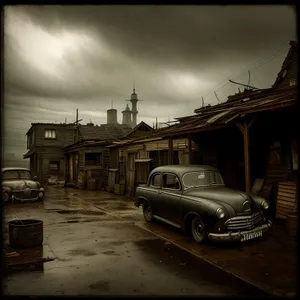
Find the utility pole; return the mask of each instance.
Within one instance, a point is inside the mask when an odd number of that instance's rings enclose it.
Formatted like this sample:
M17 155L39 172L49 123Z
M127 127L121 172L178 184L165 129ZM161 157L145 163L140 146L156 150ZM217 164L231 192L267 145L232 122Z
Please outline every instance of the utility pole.
M76 109L76 143L78 140L78 109Z

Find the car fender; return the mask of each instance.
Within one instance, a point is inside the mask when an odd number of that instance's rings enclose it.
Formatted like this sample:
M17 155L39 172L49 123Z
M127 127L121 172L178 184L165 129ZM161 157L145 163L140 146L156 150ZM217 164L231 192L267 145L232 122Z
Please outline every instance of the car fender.
M263 204L261 203L267 200L262 197L258 195L252 193L248 195L252 198L254 204L258 209L262 210L261 204Z
M137 199L136 202L136 206L138 207L144 202L142 201L147 201L149 204L149 200L145 197L143 196L139 196L135 199Z

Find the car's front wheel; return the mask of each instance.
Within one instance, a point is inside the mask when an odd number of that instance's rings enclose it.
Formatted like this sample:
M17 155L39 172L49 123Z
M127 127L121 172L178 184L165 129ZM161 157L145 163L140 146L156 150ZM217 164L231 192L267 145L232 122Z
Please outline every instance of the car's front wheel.
M203 243L206 239L207 238L207 234L204 223L203 222L202 218L199 217L195 217L192 221L191 227L192 227L191 229L194 240L198 243Z
M3 203L5 204L9 202L10 198L10 196L8 192L3 192Z
M148 201L143 201L143 212L144 218L146 222L149 222L153 221L153 214L150 204L149 205Z

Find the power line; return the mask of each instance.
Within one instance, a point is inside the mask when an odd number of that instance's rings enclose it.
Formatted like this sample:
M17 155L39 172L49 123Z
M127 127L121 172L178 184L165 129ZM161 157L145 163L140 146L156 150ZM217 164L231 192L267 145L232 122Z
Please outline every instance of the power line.
M274 53L279 54L276 52L282 51L284 51L287 46L289 46L285 43L290 40L288 40L286 41L274 50L273 50L266 55L264 57L253 63L252 63L240 71L234 74L229 76L223 80L216 86L211 90L202 96L204 97L218 89L218 90L224 86L225 85L221 85L229 79L235 77L233 78L238 78L242 75L249 70L252 70L257 68L266 62L267 62L267 59L274 56L276 54Z

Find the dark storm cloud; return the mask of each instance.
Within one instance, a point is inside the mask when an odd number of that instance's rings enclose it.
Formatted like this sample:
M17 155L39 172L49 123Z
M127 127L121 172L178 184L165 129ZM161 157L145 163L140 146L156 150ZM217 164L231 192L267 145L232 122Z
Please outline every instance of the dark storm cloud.
M138 95L145 101L138 103L138 121L144 120L150 124L158 117L161 121L191 112L201 105L201 96L205 95L205 102L213 104L217 101L213 93L215 86L225 78L243 69L273 49L283 45L276 58L262 69L252 70L253 82L256 77L258 87L268 87L273 83L288 49L288 41L296 38L295 13L292 7L284 6L109 6L16 6L5 8L5 87L5 131L7 135L25 134L32 122L63 122L66 116L70 121L74 121L76 107L84 122L105 123L107 110L113 101L121 123L121 112L126 106L125 98L129 99L134 79ZM215 89L222 100L229 94L236 92L237 87L226 83ZM248 74L246 69L243 75L236 78L243 82L247 81ZM18 118L18 122L13 123L11 118Z
M104 39L113 48L120 49L134 57L142 59L148 59L165 64L190 64L191 60L196 66L201 65L203 69L211 68L211 58L214 57L215 62L222 60L225 64L224 55L238 59L260 54L263 48L277 46L279 41L287 41L287 35L295 34L295 19L291 19L295 14L292 7L279 5L275 6L133 6L100 6L70 7L62 6L57 8L45 7L41 10L37 8L28 8L27 13L38 22L54 32L64 26L70 29L75 29L79 26L93 31L94 35Z

